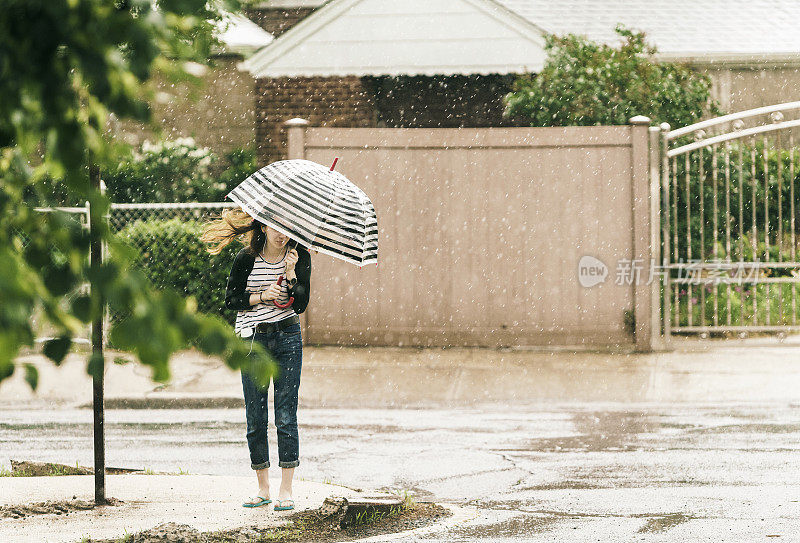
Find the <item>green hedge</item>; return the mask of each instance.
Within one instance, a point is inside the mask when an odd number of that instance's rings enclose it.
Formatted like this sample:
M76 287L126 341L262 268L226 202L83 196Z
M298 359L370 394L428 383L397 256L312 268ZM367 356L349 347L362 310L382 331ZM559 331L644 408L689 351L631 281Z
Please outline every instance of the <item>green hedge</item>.
M702 248L707 259L713 258L715 231L717 242L716 253L718 260L726 257L727 200L730 200L731 260L737 260L743 255L744 260L751 260L757 257L761 260L778 259L778 217L782 220L781 229L784 237L782 245L783 260L791 260L791 244L792 210L796 216L800 210L800 154L786 149L777 149L770 143L765 150L763 138L753 142L750 138L693 151L689 156L689 199L686 194L686 155L670 160L670 214L675 206L679 215L671 218L671 237L677 227L679 239L679 259L688 260L686 231L689 225L692 231L692 259L699 259L701 248L701 231L704 236ZM754 213L757 232L756 256L752 249L752 226ZM769 226L770 249L765 252L764 235L765 226ZM800 237L800 222L795 218L795 238ZM691 208L691 225L687 224L687 207ZM726 188L726 164L730 165L728 185ZM739 238L744 241L743 251L739 252ZM738 221L740 204L743 222ZM690 142L692 137L688 137L678 144ZM715 196L717 203L716 218L714 214ZM701 202L704 208L702 220L700 213ZM714 161L718 165L714 179ZM677 202L671 201L677 193ZM768 207L766 215L764 208L765 202ZM739 187L740 177L742 182L741 191ZM795 200L792 208L792 194Z
M692 325L700 325L702 316L706 325L713 325L715 309L719 325L726 325L729 313L732 325L766 325L768 312L770 325L791 325L800 321L800 284L760 283L721 284L677 285L678 300L675 306L674 290L671 297L672 321L677 317L680 326L687 326L689 322L689 299L692 305ZM756 311L752 310L754 299L756 303ZM749 272L744 272L742 277L747 277ZM730 299L730 310L727 308Z
M506 117L528 119L532 126L627 125L633 115L648 115L653 123L668 122L674 127L686 126L698 121L706 114L713 116L722 114L718 104L711 96L712 84L709 76L680 63L655 61L656 50L647 40L646 35L618 25L615 30L622 42L618 45L602 44L574 34L545 36L546 61L539 73L519 75L504 100Z
M242 246L237 243L230 244L218 255L210 255L206 250L206 246L200 239L203 227L201 222L172 219L166 220L137 221L120 230L119 235L139 252L137 263L157 288L172 288L178 292L196 297L199 312L219 314L232 324L235 319L235 312L224 308L224 294L227 278L235 255Z

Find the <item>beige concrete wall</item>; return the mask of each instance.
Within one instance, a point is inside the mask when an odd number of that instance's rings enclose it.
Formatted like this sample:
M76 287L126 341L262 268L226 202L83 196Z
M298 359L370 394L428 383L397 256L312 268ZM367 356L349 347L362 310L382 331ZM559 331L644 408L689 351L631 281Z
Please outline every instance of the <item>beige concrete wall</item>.
M189 96L189 85L183 84L174 86L162 80L157 81L158 94L153 105L153 120L164 129L166 137L172 139L183 136L193 136L199 145L206 146L219 153L238 147L253 145L255 136L255 81L248 73L237 70L236 64L242 60L239 56L215 57L216 67L210 69L203 77L204 84L197 91L197 101L192 100ZM154 132L136 123L124 122L119 127L118 135L130 143L137 144L147 138L153 139Z
M624 312L638 306L646 316L650 309L641 286L616 283L617 260L639 258L648 254L647 127L611 127L430 129L304 128L305 146L293 144L290 130L290 156L328 164L338 155L337 169L363 189L375 205L379 229L378 264L359 268L324 255L312 255L312 298L304 317L305 338L308 343L360 345L472 346L576 345L603 346L632 345L634 338L624 322ZM587 289L578 283L578 261L585 254L601 259L609 269L605 283ZM637 343L648 340L649 324L640 316Z

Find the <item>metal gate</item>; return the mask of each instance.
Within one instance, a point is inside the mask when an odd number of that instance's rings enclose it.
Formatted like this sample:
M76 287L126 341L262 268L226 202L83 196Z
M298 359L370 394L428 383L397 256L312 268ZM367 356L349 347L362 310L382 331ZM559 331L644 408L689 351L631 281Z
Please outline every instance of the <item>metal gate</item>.
M797 258L797 234L800 187L796 187L800 170L800 152L794 147L800 120L800 102L792 102L730 114L673 130L667 125L661 126L661 224L663 280L663 322L665 339L676 333L700 334L705 337L714 332L744 336L751 332L787 332L800 330L798 310L800 263Z

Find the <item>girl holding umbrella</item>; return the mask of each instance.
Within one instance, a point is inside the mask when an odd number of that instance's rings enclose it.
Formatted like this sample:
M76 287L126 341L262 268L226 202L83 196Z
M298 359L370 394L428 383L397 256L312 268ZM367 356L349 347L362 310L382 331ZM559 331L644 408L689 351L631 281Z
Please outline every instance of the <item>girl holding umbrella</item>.
M202 239L215 245L208 252L217 253L236 237L243 237L247 245L235 257L227 285L225 300L226 307L237 310L235 330L241 337L260 342L277 362L278 375L274 377L275 421L278 432L279 465L282 469L282 478L275 510L293 509L292 484L294 469L299 463L298 433L296 416L302 357L302 338L298 315L305 310L309 300L311 266L309 249L361 266L368 263L377 263L378 233L377 220L373 204L363 191L334 169L337 158L329 168L303 158L275 162L253 173L226 196L242 208L224 213L220 219L208 225ZM271 503L267 473L269 465L267 443L267 396L243 370L242 376L247 422L247 438L252 468L256 471L259 487L258 495L243 504L247 508Z
M292 483L295 467L299 465L299 439L297 421L298 393L302 363L302 338L298 315L304 312L309 300L311 264L309 252L301 246L294 248L286 235L254 219L240 209L225 211L221 218L207 226L202 240L214 244L208 251L215 255L235 238L242 236L247 244L235 257L226 287L225 307L237 311L235 330L238 335L260 343L277 362L277 374L273 376L275 424L278 438L279 465L282 469L281 483L274 510L293 510ZM241 374L245 403L248 445L252 469L257 473L258 491L255 497L242 504L246 507L257 507L271 503L268 474L269 463L267 429L268 425L267 390L260 387L243 369Z

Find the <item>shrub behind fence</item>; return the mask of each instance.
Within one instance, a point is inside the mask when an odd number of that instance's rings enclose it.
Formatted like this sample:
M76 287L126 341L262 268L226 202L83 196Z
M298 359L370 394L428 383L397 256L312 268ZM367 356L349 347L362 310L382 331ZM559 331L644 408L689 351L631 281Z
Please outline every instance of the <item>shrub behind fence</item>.
M171 288L188 296L196 297L199 311L221 315L232 323L236 313L224 309L224 288L234 255L242 246L233 242L218 255L210 255L200 240L204 222L219 215L221 211L237 204L112 204L109 220L112 229L137 251L136 263L157 288Z

